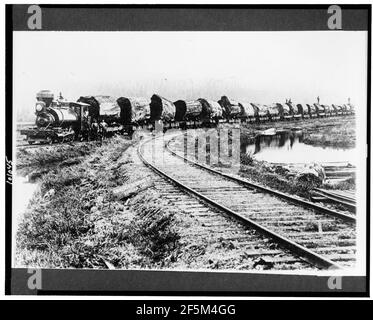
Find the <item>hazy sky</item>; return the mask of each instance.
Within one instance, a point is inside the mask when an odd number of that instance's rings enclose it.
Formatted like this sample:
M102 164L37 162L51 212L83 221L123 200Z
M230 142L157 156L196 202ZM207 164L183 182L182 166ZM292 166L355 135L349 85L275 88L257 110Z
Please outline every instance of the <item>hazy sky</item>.
M224 94L236 100L262 103L283 102L288 98L295 102L306 103L314 103L319 94L322 103L346 103L348 97L359 107L366 108L366 48L367 32L326 31L308 32L14 32L14 59L13 63L14 77L14 108L33 114L36 92L42 89L48 89L57 94L61 91L66 98L75 100L82 95L144 96L149 97L154 93L158 93L174 101L178 99L195 99L201 97L217 100Z

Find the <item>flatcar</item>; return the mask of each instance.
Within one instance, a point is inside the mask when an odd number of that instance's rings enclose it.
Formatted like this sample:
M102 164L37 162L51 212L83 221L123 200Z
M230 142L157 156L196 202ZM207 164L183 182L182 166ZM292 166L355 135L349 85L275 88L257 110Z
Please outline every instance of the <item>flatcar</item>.
M179 124L180 127L186 129L187 127L191 127L196 128L202 125L202 116L203 106L200 100L178 100L174 102L175 108L175 122Z
M223 120L223 110L221 106L218 102L212 100L201 98L197 100L200 101L202 105L202 111L201 115L202 123L203 126L210 127L216 125Z
M99 123L105 122L106 126L105 130L107 135L112 135L116 133L120 133L123 131L123 127L121 123L121 110L115 98L110 96L103 95L99 95L95 96L81 96L78 100L78 102L90 105L88 117L89 121L89 125L96 121Z
M251 103L245 102L240 102L241 109L241 113L240 118L241 116L241 121L246 122L253 122L257 120L258 114L258 109L254 107Z
M124 127L124 131L131 135L137 128L142 127L147 127L151 124L150 117L151 117L150 110L150 99L142 97L120 97L116 100L120 108L120 115L121 123Z
M234 120L236 120L240 118L241 113L242 109L240 105L237 101L231 100L226 96L222 96L220 100L217 102L221 105L223 112L223 117L229 122L234 122Z

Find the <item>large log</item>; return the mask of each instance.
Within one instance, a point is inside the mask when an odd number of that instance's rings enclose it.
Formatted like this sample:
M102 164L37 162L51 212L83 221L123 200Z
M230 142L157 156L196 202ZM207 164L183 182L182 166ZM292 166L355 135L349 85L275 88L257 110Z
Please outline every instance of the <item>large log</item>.
M273 103L267 106L269 114L271 115L269 116L280 116L281 114L281 110L278 105L279 104Z
M148 178L145 178L130 184L128 184L114 188L112 191L113 194L116 199L126 199L134 195L138 194L138 193L147 189L150 187L154 186L154 181L153 181Z
M186 111L186 104L184 100L179 100L174 102L175 108L175 121L183 121Z
M324 107L321 105L317 103L314 103L314 105L316 109L317 113L324 113L325 111L324 112Z
M240 104L236 101L228 99L228 97L226 96L222 96L220 100L217 102L222 106L223 112L223 116L226 118L233 118L239 116L241 112L241 108Z
M297 115L295 114L299 113L296 111L298 110L296 106L292 102L288 102L285 104L289 107L290 113L291 114Z
M285 103L286 104L281 103L277 103L279 107L279 109L280 107L284 116L288 116L292 114L292 112L290 106Z
M153 121L162 120L166 121L170 121L174 120L176 111L175 105L170 101L156 94L152 94L154 95L151 97L150 110L150 119Z
M255 117L257 114L257 109L250 103L245 102L241 102L240 104L241 108L241 114L239 114L243 117Z
M258 111L258 116L260 117L264 117L268 116L268 107L262 104L256 103L254 105L257 107Z
M140 124L149 119L150 119L150 100L147 98L123 97L117 98L117 102L121 110L121 118L124 124L136 123Z
M99 95L97 96L82 96L76 101L89 104L91 106L90 111L91 116L96 119L103 116L114 117L119 117L121 111L116 99L110 96Z
M201 98L198 99L202 106L201 118L205 120L210 119L216 120L217 119L221 119L223 115L223 110L220 104L214 101Z
M339 112L337 111L341 111L341 110L337 105L333 104L330 106L332 107L334 111Z
M307 108L304 108L302 104L298 104L296 105L298 114L302 115L303 117L303 115L308 113L307 110Z
M324 107L324 112L329 113L331 112L331 107L328 105L322 105L323 109Z
M308 112L310 115L314 115L317 114L317 109L315 105L310 104L306 104L308 111Z
M175 102L174 103L176 110L175 117L175 121L182 121L195 120L200 117L202 112L202 107L203 109L201 102L198 100L185 101L183 100L179 100Z

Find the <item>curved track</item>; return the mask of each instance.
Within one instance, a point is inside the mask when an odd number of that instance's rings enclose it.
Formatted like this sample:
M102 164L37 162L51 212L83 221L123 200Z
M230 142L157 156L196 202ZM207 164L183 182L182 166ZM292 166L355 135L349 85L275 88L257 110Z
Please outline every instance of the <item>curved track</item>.
M167 135L148 140L141 144L138 149L140 156L144 163L179 187L222 211L245 225L255 229L297 255L302 257L311 263L321 268L339 268L354 267L356 248L355 223L351 217L342 215L333 216L317 206L311 207L294 202L252 185L249 185L226 176L183 158L175 153L171 153L167 146L173 135Z

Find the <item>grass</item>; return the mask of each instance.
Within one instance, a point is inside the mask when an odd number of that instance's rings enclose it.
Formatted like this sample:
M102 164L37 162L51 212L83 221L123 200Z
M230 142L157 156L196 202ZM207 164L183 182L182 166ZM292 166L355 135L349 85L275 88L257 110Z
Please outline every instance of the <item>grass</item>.
M30 180L34 180L39 178L43 175L54 169L57 166L64 167L75 165L83 161L85 157L94 152L102 145L100 142L85 142L72 145L67 144L61 145L46 146L39 148L21 148L17 149L16 160L16 167L19 172L30 175Z
M304 135L303 142L307 144L318 146L326 146L334 148L354 148L356 141L356 127L355 116L340 116L336 117L332 117L319 119L307 119L288 122L284 121L278 122L270 122L259 124L250 123L242 126L241 137L243 139L251 139L260 131L271 128L282 129L290 129L294 127L297 127L303 130Z
M40 190L31 201L29 208L19 226L17 237L16 261L18 266L61 268L136 268L140 267L147 268L161 266L172 262L178 247L179 234L176 225L175 214L157 195L153 190L146 190L130 198L127 204L115 198L112 192L114 187L136 181L137 176L132 173L132 163L124 158L123 154L132 143L118 136L94 150L79 163L69 166L57 167L41 177ZM62 158L58 155L53 159Z
M304 135L303 142L307 144L325 147L340 148L346 149L355 147L356 140L355 135L355 129L356 125L354 117L342 117L335 121L331 121L335 119L333 119L321 124L315 123L315 128L309 128Z
M339 148L352 148L355 144L355 119L352 115L345 117L335 117L320 119L311 119L289 122L280 122L257 124L248 124L242 127L241 134L241 143L249 141L253 142L255 135L260 131L274 127L278 129L282 128L289 129L293 127L298 127L302 129L304 133L304 137L303 142L315 145ZM295 174L283 167L267 163L263 161L256 161L252 156L241 151L241 165L240 174L250 180L283 192L296 195L307 198L311 196L310 192L313 188L321 186L319 179L298 179ZM355 189L355 179L352 178L347 181L340 182L335 184L323 184L322 186L328 189L351 190Z
M246 160L241 163L240 175L252 181L271 188L279 191L300 196L302 197L309 198L311 190L316 187L320 187L320 181L314 180L310 180L304 181L303 179L299 179L292 173L288 170L280 166L271 165L261 161L257 161L251 158L251 161ZM246 155L240 157L246 159L251 156Z

